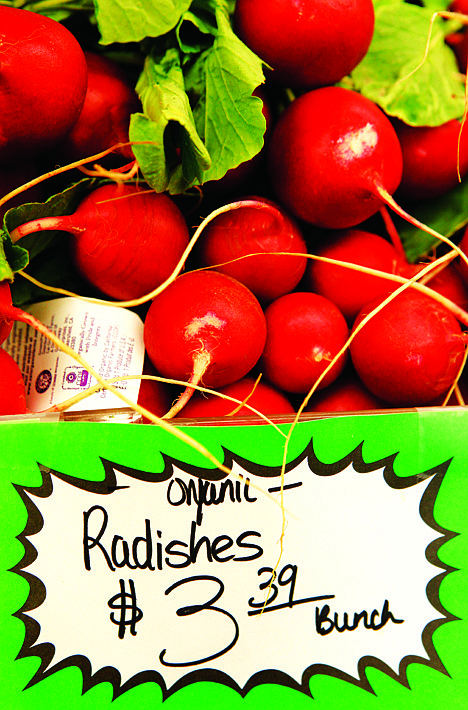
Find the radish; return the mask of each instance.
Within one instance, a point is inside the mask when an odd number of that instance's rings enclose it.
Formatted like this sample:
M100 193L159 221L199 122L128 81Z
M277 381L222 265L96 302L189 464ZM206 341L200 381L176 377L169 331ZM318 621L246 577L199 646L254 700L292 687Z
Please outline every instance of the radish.
M11 306L12 304L10 285L6 280L0 282L0 345L6 340L11 331L13 325L13 321L3 315L2 311L5 306Z
M273 70L271 77L273 81L289 87L308 88L334 84L351 72L367 52L374 32L374 10L372 0L237 0L234 15L234 29L247 46L251 48Z
M87 81L87 68L83 51L74 36L59 22L34 12L2 5L0 9L0 20L2 47L0 70L0 165L26 160L43 153L61 140L71 129L77 120L85 100Z
M24 414L28 412L26 404L25 386L19 366L6 350L0 347L0 416Z
M291 291L296 287L303 275L307 264L307 246L299 227L294 220L289 217L285 210L269 200L262 198L248 197L249 202L256 199L257 206L248 205L220 214L209 223L202 233L197 245L197 255L201 266L216 266L217 270L233 277L245 284L256 296L262 304L268 303ZM227 263L240 257L261 252L265 254ZM271 255L272 252L290 252L300 256Z
M242 402L246 400L247 404L256 409L264 415L279 415L294 414L295 410L285 395L268 383L261 381L257 383L252 376L247 376L218 390L219 393L232 397ZM230 415L236 417L257 416L248 407L238 405L234 402L222 398L218 396L199 392L195 392L191 399L184 407L180 416L187 418L212 417L224 417Z
M447 392L456 379L463 362L466 339L466 333L462 332L459 323L449 311L428 296L413 289L406 289L369 320L355 336L350 346L351 358L358 375L368 389L376 396L398 407L424 406ZM354 331L367 315L385 299L379 298L364 306L355 322Z
M468 15L468 4L467 0L454 0L450 3L449 7L449 11L463 14Z
M400 183L403 164L400 144L391 122L373 102L356 92L339 87L324 87L304 94L293 101L281 114L271 136L267 157L268 169L273 188L279 201L297 217L316 226L335 229L346 228L356 225L376 213L384 203L384 195L391 196Z
M308 264L306 274L306 283L312 291L318 293L332 301L340 310L349 322L353 322L359 312L364 305L378 296L388 294L399 285L394 282L334 264L312 259ZM392 274L400 273L405 264L396 249L381 236L359 229L335 230L323 241L319 247L313 250L315 255L363 266Z
M158 372L165 377L182 380L189 379L187 388L167 416L171 417L178 413L194 392L189 384L200 384L211 387L220 387L231 383L245 376L257 362L263 350L266 337L266 326L265 317L258 301L248 288L230 276L214 271L194 271L181 275L154 299L145 318L144 339L147 353Z
M394 126L401 145L403 156L403 173L401 182L396 193L399 199L412 201L429 199L437 197L449 191L459 183L459 175L462 179L468 172L468 132L463 129L459 146L459 140L461 128L461 122L454 119L441 125L432 127L426 126L410 126L398 121L394 121Z
M349 332L345 318L333 303L321 295L303 292L296 292L282 296L267 307L265 314L267 325L267 338L260 365L267 379L274 385L285 392L298 393L305 393L309 391L333 359L344 346L348 338ZM347 361L347 355L345 352L321 381L318 389L331 384L342 371Z
M466 74L467 70L468 50L468 34L465 27L464 29L455 33L448 35L445 39L446 43L450 46L455 55L460 73Z
M128 131L131 114L142 110L140 101L128 78L118 64L104 56L91 52L85 51L88 76L87 92L83 107L76 123L66 137L53 152L60 163L70 163L100 152L120 143L125 143L129 141ZM132 148L128 145L117 149L116 152L128 161L134 159Z
M40 218L19 226L10 234L14 242L27 234L45 230L63 230L73 235L71 246L72 258L78 270L91 284L110 297L122 300L128 300L140 297L152 291L169 277L178 263L189 241L188 227L180 210L169 197L135 185L123 184L108 184L94 190L82 201L73 215Z
M348 369L329 386L314 394L310 401L302 411L307 412L352 412L384 409L388 408L388 404L378 398L366 389L361 381L353 370Z
M459 69L462 74L466 74L467 69L468 47L468 36L465 25L461 30L455 33L446 36L445 39L446 43L451 47L455 54L458 63ZM449 5L448 10L451 12L468 15L468 2L465 0L455 0Z

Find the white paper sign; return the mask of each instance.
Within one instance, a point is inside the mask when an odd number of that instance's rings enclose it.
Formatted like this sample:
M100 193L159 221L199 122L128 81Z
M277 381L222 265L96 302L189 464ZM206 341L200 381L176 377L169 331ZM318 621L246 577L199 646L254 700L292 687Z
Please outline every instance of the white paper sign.
M428 582L441 572L426 556L426 549L441 535L420 517L420 508L437 476L430 474L404 480L380 468L359 473L352 464L339 471L312 472L306 457L283 478L257 476L235 463L231 477L214 481L203 480L176 467L166 476L114 471L108 464L106 482L94 484L44 472L44 485L39 497L32 488L27 492L43 519L39 532L28 537L38 555L25 571L42 581L47 595L28 615L41 625L36 644L54 644L53 665L88 658L93 674L102 669L117 669L122 684L139 675L140 682L156 677L164 688L205 677L224 678L238 688L283 677L295 687L304 687L314 668L329 669L349 680L359 680L361 659L368 659L397 675L403 658L430 660L427 626L442 616L428 597ZM284 510L277 502L283 484Z

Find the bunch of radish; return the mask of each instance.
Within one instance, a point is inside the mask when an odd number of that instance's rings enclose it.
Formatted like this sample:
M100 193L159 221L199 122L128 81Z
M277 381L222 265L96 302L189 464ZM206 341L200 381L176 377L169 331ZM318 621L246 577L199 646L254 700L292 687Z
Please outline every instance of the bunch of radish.
M458 119L433 127L412 127L387 115L370 99L338 83L364 59L372 40L375 10L370 0L330 3L303 2L301 10L293 0L237 0L232 21L236 33L267 65L265 87L260 88L268 134L262 154L216 183L198 186L202 201L194 206L194 195L156 193L140 170L127 137L131 114L142 110L136 93L118 63L84 48L62 24L29 11L0 7L2 27L16 43L27 29L35 48L15 51L0 63L0 169L21 165L34 156L42 166L84 162L92 156L112 152L113 160L94 164L86 193L73 208L27 219L27 203L5 216L5 239L13 250L23 245L32 251L53 233L66 243L70 268L82 278L84 295L137 309L145 321L146 372L160 379L142 383L140 404L160 417L295 416L296 412L365 410L463 403L463 373L468 335L468 238L461 228L451 242L410 215L413 201L431 200L454 189L468 171L468 140ZM409 263L391 215L396 214L441 240L442 248L417 263ZM18 367L1 348L0 414L24 414L27 410ZM15 306L15 281L23 277L7 275L0 283L0 343L7 339L13 318L22 319L24 311ZM42 90L17 81L16 73L35 56L44 78ZM39 181L44 203L55 194L46 180ZM69 190L77 180L75 172L62 172L61 179Z

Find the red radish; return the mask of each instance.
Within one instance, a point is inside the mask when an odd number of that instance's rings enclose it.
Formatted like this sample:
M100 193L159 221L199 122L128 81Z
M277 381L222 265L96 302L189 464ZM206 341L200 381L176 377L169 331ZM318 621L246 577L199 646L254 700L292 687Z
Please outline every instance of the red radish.
M468 47L468 35L465 24L460 31L446 36L445 39L446 43L451 47L455 54L461 74L466 74L467 69ZM468 2L465 0L454 0L449 6L448 11L468 15Z
M412 201L429 199L437 197L449 191L459 183L459 176L464 177L468 172L468 130L462 130L460 143L461 122L454 119L441 125L432 127L426 126L410 126L398 121L394 121L394 126L401 145L403 156L403 173L401 182L396 194L399 199Z
M72 257L78 270L88 281L105 294L115 299L126 300L140 297L152 291L170 276L180 259L189 241L188 227L180 210L168 195L156 193L146 188L127 184L108 184L93 191L82 201L73 215L41 218L19 226L10 234L15 241L28 234L44 230L62 230L71 233L74 237L71 246Z
M144 337L147 353L158 372L164 377L187 381L191 384L202 384L208 387L221 387L244 377L258 361L262 352L266 337L265 317L257 299L244 285L229 276L213 271L194 271L181 275L154 299L145 318ZM189 385L168 416L173 416L182 408L193 392Z
M237 0L234 15L234 27L236 32L245 43L273 69L272 76L273 81L292 87L309 88L334 84L350 72L367 53L374 32L374 9L372 0L253 0Z
M76 161L101 152L119 143L125 143L129 141L128 129L131 114L142 110L140 101L128 78L118 64L105 56L85 51L88 74L87 92L83 107L77 121L71 131L54 151L61 164ZM125 146L115 151L127 160L135 159L130 146Z
M0 345L4 342L10 333L13 323L11 319L7 318L3 315L2 311L5 306L11 306L12 304L10 285L6 280L0 282Z
M348 321L352 322L365 304L378 296L387 294L400 285L389 280L330 263L312 259L308 264L306 274L306 281L311 290L331 300L340 310ZM337 230L325 238L319 248L313 250L315 255L363 266L392 274L400 273L402 266L402 258L393 246L381 236L358 229Z
M260 366L268 380L281 390L293 393L307 393L341 349L345 345L349 332L345 318L334 304L322 296L312 293L296 292L284 295L269 305L265 312L267 324L267 338L261 361ZM347 361L347 355L345 352L321 381L318 389L331 384L342 371Z
M448 35L445 39L446 43L450 46L455 55L460 73L466 74L468 59L468 34L465 27L461 31Z
M34 12L2 5L0 9L0 20L2 47L0 70L0 164L27 160L46 151L61 140L71 129L78 118L85 99L87 80L87 69L84 54L78 42L68 29L56 21Z
M264 198L248 197L248 201L257 200L257 206L248 205L220 214L209 223L202 233L197 245L197 255L202 266L216 266L218 271L228 274L245 284L257 297L261 303L267 303L293 290L303 276L307 263L307 246L299 227L287 214L285 210L274 203ZM291 252L305 255L296 257L288 256L272 256L271 252ZM264 252L265 256L257 256L230 263L224 263L247 255Z
M300 219L320 227L336 229L354 226L376 213L384 203L383 194L391 196L400 183L402 171L402 153L396 133L390 121L374 103L356 92L339 87L326 87L306 93L294 100L281 114L270 139L267 159L270 178L278 200Z
M411 407L424 406L448 391L456 378L463 361L466 338L454 316L436 301L414 289L407 289L396 297L368 321L356 335L350 346L351 358L357 373L367 388L378 397L398 407ZM376 307L385 299L380 298L366 305L356 320L354 328Z
M328 387L314 394L303 412L352 412L384 409L388 408L388 404L376 397L365 388L361 381L353 371L347 370Z
M242 402L246 400L249 405L265 415L277 415L294 414L295 410L285 395L268 383L261 381L256 384L255 379L249 375L240 380L217 390L220 393L234 398ZM179 416L186 418L211 417L224 417L230 415L234 417L259 416L246 407L238 405L233 402L214 395L196 392L187 403Z
M19 366L6 350L0 347L0 416L24 414L28 412L26 405L25 386Z
M463 14L468 15L468 4L467 0L454 0L450 3L449 7L449 11Z

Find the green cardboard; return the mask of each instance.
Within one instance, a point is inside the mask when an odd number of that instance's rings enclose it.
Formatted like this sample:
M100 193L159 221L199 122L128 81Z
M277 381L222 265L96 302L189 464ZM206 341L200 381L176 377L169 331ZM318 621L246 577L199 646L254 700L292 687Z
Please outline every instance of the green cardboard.
M291 425L180 426L178 430L199 443L229 468L245 471L252 481L282 480L285 486L301 463L304 491L313 484L324 486L324 500L313 499L314 510L321 513L313 533L296 555L301 559L294 591L294 550L280 560L278 572L284 567L283 577L277 577L278 600L293 602L285 612L265 613L263 619L289 618L316 604L330 606L329 616L322 629L330 628L334 599L311 602L299 587L308 553L315 555L334 535L328 524L349 464L354 463L356 486L373 481L355 527L381 541L385 563L398 569L399 559L390 560L393 540L403 529L423 570L431 570L426 586L422 588L428 623L423 622L419 640L425 653L414 653L410 643L392 656L397 662L389 664L365 651L358 660L355 674L343 670L348 658L328 656L324 664L320 652L303 647L303 671L299 680L281 668L263 668L241 683L229 672L230 657L243 642L244 619L237 618L241 638L233 644L232 649L206 663L186 666L173 684L156 673L156 662L147 657L129 659L130 677L106 663L95 665L83 652L73 632L78 611L74 598L68 616L59 605L57 627L63 635L64 647L72 649L64 658L57 658L60 640L46 636L34 619L60 591L53 574L42 580L38 571L52 564L46 542L62 536L47 537L55 518L67 521L62 509L70 500L70 518L76 495L90 496L80 510L80 521L94 516L89 501L95 501L99 516L118 492L124 502L130 495L131 484L148 491L147 499L167 484L178 472L194 480L209 480L219 486L226 475L191 445L156 426L118 423L49 421L32 418L0 421L0 707L18 710L135 710L163 706L169 710L191 710L197 708L258 710L279 706L287 710L393 710L401 705L409 710L468 708L467 410L465 408L428 409L314 418ZM314 636L315 649L333 637L332 654L343 646L353 656L353 636L370 639L371 652L378 636L409 626L410 618L400 619L391 599L387 618L380 605L366 634L359 628ZM247 567L273 566L272 557L234 565L228 551L239 556L239 548L221 551L218 557L229 564L212 563L213 576L222 575L216 570L236 568L239 594L246 609L248 598L264 604L264 613L273 589L268 586L269 572L258 575L258 589L248 588ZM219 650L234 636L228 590L204 609L203 625L212 631L221 622ZM116 570L105 575L115 581L114 607L110 602L102 616L118 646L118 630L130 641L131 620L119 627L122 620L118 579L124 577L126 586L130 570ZM239 496L266 501L267 515L255 522L263 532L272 528L272 540L279 540L283 511L254 487L246 492L244 477L237 490ZM393 529L383 530L382 501L373 500L376 490L390 506L410 494L407 514L393 517ZM205 507L197 511L208 520L216 514L227 527L228 509L260 511L260 503ZM105 567L103 553L96 540L100 522L88 536L89 566ZM408 598L422 585L418 564L404 570ZM78 537L86 550L86 539L63 530L63 538L56 543L60 555L65 547L73 558L73 540ZM296 640L286 631L274 640L286 659ZM141 522L147 514L129 514L140 537L140 564L149 543L142 542ZM284 518L294 531L294 506L288 507L292 496L284 489ZM198 576L199 560L180 570L180 577ZM166 658L184 657L184 643L168 648ZM185 508L195 527L196 505L174 507L174 515ZM198 617L182 612L173 624L190 624ZM134 616L137 642L148 614L140 621ZM364 563L385 572L385 567L370 558ZM138 588L138 573L150 577L148 569L132 572ZM110 652L110 644L98 650L104 660ZM318 594L335 591L333 584L318 589ZM417 547L415 538L430 540L426 547ZM89 571L83 570L84 590L88 589ZM356 504L351 482L350 515ZM181 588L174 585L166 597L176 596ZM193 604L208 603L206 591ZM200 525L196 530L199 538L208 529ZM154 554L156 555L156 522L153 531ZM115 548L122 552L122 540L117 540ZM118 488L123 479L130 491ZM57 565L57 581L63 570ZM111 479L116 469L120 479Z

